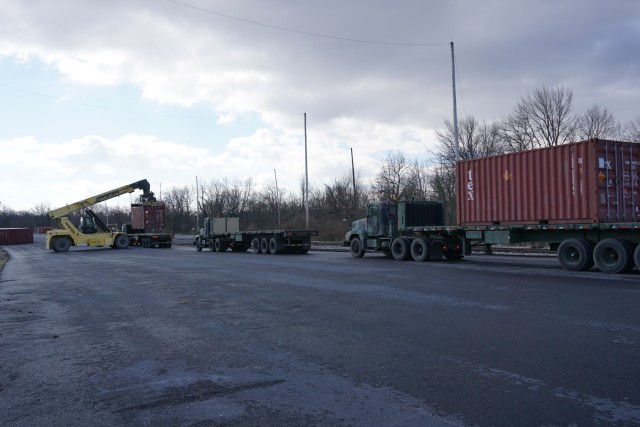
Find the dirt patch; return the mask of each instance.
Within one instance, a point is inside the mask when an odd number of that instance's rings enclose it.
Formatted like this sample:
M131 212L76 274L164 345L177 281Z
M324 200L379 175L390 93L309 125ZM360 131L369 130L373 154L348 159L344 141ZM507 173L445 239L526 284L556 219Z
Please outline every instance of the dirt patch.
M4 266L8 261L9 257L7 253L1 248L0 249L0 272L1 272Z

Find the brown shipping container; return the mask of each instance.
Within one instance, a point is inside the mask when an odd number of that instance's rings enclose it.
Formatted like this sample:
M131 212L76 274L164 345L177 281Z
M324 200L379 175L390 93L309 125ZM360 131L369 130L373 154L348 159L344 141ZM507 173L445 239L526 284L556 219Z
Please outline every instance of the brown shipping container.
M131 224L133 229L144 229L150 232L157 232L165 228L166 225L165 220L165 205L161 202L150 202L152 203L136 204L132 204L131 209Z
M459 225L501 225L634 222L640 221L640 143L635 143L594 139L564 145L479 159L457 162L457 211Z
M0 228L0 245L9 245L29 243L33 243L33 230L30 228Z

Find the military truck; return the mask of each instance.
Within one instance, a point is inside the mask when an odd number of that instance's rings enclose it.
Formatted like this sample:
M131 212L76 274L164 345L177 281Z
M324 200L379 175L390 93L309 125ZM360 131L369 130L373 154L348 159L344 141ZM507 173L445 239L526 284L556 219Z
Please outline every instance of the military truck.
M198 252L207 247L210 251L221 252L229 250L236 252L252 249L255 254L280 254L287 253L306 254L311 246L311 237L319 235L317 230L273 230L239 231L239 217L209 217L204 219L203 226L195 237L193 242Z
M350 247L351 254L357 258L362 258L367 250L382 252L388 257L392 257L397 260L406 260L412 258L417 261L424 261L428 259L446 259L453 260L462 258L465 253L465 239L461 236L459 227L448 227L444 225L444 204L439 201L396 201L391 200L373 202L368 205L366 218L353 221L351 230L345 236L344 245Z

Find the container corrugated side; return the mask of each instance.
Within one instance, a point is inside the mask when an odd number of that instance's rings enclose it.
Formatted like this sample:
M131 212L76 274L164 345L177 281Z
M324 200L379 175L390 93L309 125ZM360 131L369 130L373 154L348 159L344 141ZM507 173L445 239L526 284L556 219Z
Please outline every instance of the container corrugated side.
M457 202L458 224L463 225L495 225L635 222L640 221L640 144L625 142L594 139L564 145L473 160L458 162Z
M0 228L0 245L11 245L18 244L33 243L33 230L30 228Z

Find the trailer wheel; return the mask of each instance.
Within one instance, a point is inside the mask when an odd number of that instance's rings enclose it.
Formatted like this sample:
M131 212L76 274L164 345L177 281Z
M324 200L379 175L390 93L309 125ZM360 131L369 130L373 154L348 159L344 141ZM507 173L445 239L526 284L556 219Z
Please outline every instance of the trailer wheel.
M267 239L268 238L262 238L260 241L260 249L261 253L266 254L270 253L269 252L269 243Z
M416 261L420 262L424 261L428 259L430 243L431 243L430 239L427 239L420 237L412 241L410 249L412 258Z
M364 255L365 249L364 251L364 247L362 244L362 240L358 237L354 237L349 244L349 252L351 252L351 256L355 258L362 258Z
M562 267L567 270L576 271L586 271L593 267L594 263L594 245L590 241L583 239L575 239L572 238L562 241L558 248L557 253L558 259Z
M600 241L595 247L593 257L596 265L602 272L614 274L626 272L633 266L633 261L631 247L625 240L619 239L613 239L611 238Z
M637 269L640 270L640 244L638 244L635 249L634 254L634 262Z
M269 253L274 255L278 253L277 246L277 241L275 237L274 237L269 240Z
M410 244L408 239L403 237L398 237L392 241L391 245L391 249L392 255L395 260L400 260L400 261L409 259L410 254Z
M64 252L68 250L71 245L71 242L69 238L65 237L58 237L53 240L52 247L55 252Z
M114 246L112 247L119 249L124 249L129 247L130 242L129 237L125 234L120 234L118 235L117 235L114 241Z
M251 246L255 254L259 254L261 253L260 246L260 241L258 238L254 238L251 242Z

